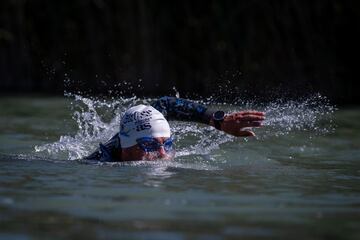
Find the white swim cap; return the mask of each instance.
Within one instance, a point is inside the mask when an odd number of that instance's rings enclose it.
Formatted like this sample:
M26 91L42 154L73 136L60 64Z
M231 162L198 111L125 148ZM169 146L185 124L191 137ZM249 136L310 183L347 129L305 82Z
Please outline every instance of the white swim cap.
M169 124L161 112L150 106L141 105L137 105L128 109L125 113L121 120L120 125L120 130L119 135L122 148L127 148L133 146L137 144L136 139L144 137L170 137L171 133Z

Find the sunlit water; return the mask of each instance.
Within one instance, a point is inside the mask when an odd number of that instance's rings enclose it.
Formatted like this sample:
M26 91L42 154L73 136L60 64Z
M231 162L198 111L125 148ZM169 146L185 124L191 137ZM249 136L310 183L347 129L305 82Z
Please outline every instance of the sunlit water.
M360 109L336 109L328 103L324 97L316 95L294 101L275 100L271 103L257 104L250 102L240 102L235 105L212 105L213 108L222 108L229 112L249 108L266 111L267 116L264 127L256 130L257 137L245 139L232 137L205 125L176 121L169 123L177 138L176 144L177 152L174 161L122 163L105 163L78 160L95 150L100 142L104 142L118 131L120 117L126 108L141 103L149 103L151 99L126 98L110 99L90 99L68 93L65 98L0 98L0 239L63 238L114 239L224 239L282 238L293 239L360 239Z

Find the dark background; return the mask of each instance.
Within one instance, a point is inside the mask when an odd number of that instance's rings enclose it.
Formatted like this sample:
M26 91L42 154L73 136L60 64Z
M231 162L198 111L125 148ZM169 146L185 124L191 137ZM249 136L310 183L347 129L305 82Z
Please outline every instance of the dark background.
M319 91L336 104L360 104L355 85L358 75L359 16L359 1L321 0L308 1L294 0L274 1L258 0L236 1L224 0L190 1L132 0L124 1L86 0L58 1L36 0L1 0L0 8L0 95L42 93L61 96L64 90L93 95L119 95L158 96L164 94L174 94L173 86L184 96L195 97L214 95L229 101L237 96L270 99L277 96L296 97Z

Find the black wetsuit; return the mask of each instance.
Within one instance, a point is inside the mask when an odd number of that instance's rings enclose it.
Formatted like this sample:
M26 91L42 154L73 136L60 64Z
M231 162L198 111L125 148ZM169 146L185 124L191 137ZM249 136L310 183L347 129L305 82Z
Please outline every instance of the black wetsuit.
M204 105L200 104L187 100L179 98L173 97L169 97L165 96L153 102L151 105L153 107L163 114L167 120L181 120L197 122L202 123L209 124L211 118L214 112L207 109ZM121 148L119 134L116 134L108 141L104 144L99 143L101 148L84 159L90 160L107 161L122 161L120 157L115 153L118 153Z

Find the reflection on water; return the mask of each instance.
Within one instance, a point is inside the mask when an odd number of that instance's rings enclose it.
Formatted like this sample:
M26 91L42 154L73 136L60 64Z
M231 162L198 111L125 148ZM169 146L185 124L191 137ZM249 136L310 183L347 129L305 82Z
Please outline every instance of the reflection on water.
M144 183L146 186L155 187L160 187L164 181L176 173L168 171L168 167L164 166L159 167L158 165L157 167L153 168L149 171L145 172L146 178L144 182Z
M255 105L249 107L266 110L268 116L265 127L256 130L257 138L244 139L231 137L207 126L182 122L171 122L171 127L177 136L175 161L119 163L102 163L91 161L67 161L80 158L94 150L100 141L105 141L117 131L121 113L129 106L150 100L136 99L98 100L74 96L71 101L55 99L14 99L0 100L0 112L7 113L0 120L0 238L70 238L188 239L195 238L213 239L234 238L278 238L315 239L320 238L357 239L359 235L360 211L360 161L360 125L357 120L360 116L360 110L335 110L320 96L316 96L295 102L275 102L265 105ZM243 107L222 105L230 112Z

